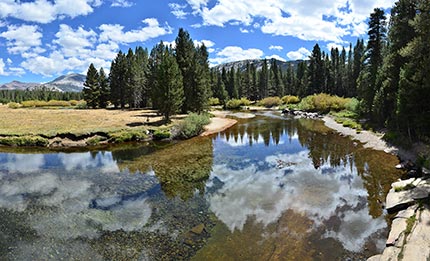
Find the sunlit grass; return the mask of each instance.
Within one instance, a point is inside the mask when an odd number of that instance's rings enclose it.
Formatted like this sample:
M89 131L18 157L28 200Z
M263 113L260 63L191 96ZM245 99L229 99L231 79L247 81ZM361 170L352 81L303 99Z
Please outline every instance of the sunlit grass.
M7 136L38 135L46 136L50 137L59 134L65 134L69 133L77 135L82 135L100 132L108 133L117 132L123 130L145 130L149 128L154 129L158 129L158 124L154 124L162 121L162 117L156 115L156 112L148 110L135 110L131 111L117 110L86 110L64 109L12 109L5 106L0 106L0 135ZM176 120L174 119L172 125Z

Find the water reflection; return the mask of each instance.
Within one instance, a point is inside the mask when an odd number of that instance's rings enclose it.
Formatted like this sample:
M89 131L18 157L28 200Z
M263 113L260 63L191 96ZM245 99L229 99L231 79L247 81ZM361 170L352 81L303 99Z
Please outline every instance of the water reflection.
M363 149L358 143L334 133L320 122L306 119L288 121L274 117L269 118L260 116L253 121L245 121L239 125L214 138L214 166L208 185L210 208L230 232L222 232L218 242L215 236L211 243L199 252L198 258L219 258L214 246L221 247L223 238L229 233L236 235L238 242L248 242L259 236L249 231L271 235L269 241L279 241L286 233L279 233L279 224L286 214L301 218L306 229L299 240L303 249L293 249L303 253L310 253L306 242L310 242L327 257L340 258L344 253L342 249L352 252L361 252L364 248L376 251L384 246L384 234L387 226L381 211L382 207L378 202L383 202L388 186L396 176L387 174L386 170L394 165L397 159L385 154ZM235 257L242 259L248 258L255 259L267 257L265 252L257 253L253 250ZM331 248L322 243L321 239L334 240L343 247ZM238 243L235 248L246 247ZM369 183L368 176L375 178ZM310 256L311 259L322 257ZM229 253L233 257L236 253Z
M205 184L210 175L213 163L213 148L211 139L203 138L196 138L191 140L187 140L166 148L161 149L153 153L142 156L131 161L125 161L120 163L121 169L127 169L134 173L136 171L145 172L153 170L159 179L163 192L170 197L174 197L178 196L184 200L191 198L197 192L203 194L205 190Z
M359 144L333 133L320 122L309 120L288 120L274 113L265 113L253 119L241 120L237 126L211 138L197 138L172 144L154 144L142 147L128 146L110 151L74 153L24 154L0 153L0 231L0 259L24 260L33 259L47 260L64 259L95 260L145 260L188 259L195 255L196 260L216 259L253 260L286 258L309 260L329 260L351 257L351 253L358 253L360 258L376 253L385 236L386 223L380 206L391 183L397 176L392 167L397 159L383 153L365 149Z

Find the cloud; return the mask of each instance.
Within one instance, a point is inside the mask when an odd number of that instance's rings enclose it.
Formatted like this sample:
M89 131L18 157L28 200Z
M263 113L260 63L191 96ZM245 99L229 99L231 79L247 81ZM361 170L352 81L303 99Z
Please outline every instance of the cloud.
M186 16L190 13L185 12L184 10L186 7L186 5L182 5L175 3L169 3L169 6L171 10L171 12L176 18L181 19L186 19Z
M87 0L63 0L49 1L45 0L25 1L4 0L0 4L0 18L6 18L10 17L29 22L33 22L46 24L64 16L72 18L79 16L87 15L93 12L93 6L99 6L101 1Z
M21 54L26 52L33 48L38 47L42 45L42 40L43 35L40 31L40 28L36 25L22 25L20 26L12 25L7 27L7 31L0 33L0 37L7 39L7 49L9 53L14 54ZM41 48L38 53L42 52ZM33 52L38 50L34 49Z
M194 45L197 46L201 46L199 45L204 44L206 47L207 48L213 47L215 44L213 41L209 40L205 40L197 41L199 40L194 40Z
M60 30L54 35L58 38L53 41L52 43L60 45L62 49L65 56L78 56L82 52L88 47L92 47L96 41L96 33L92 30L87 31L82 27L80 27L76 30L74 30L69 26L65 24L60 24Z
M269 50L273 50L282 51L283 49L283 47L281 46L277 46L271 45L269 48Z
M303 47L302 47L296 51L291 51L287 53L287 57L291 60L306 60L310 58L308 58L311 54L311 52L305 48Z
M202 19L203 25L210 26L218 26L222 27L228 24L237 24L237 26L249 26L257 23L259 28L263 33L275 35L296 37L303 40L312 41L330 41L338 43L344 42L343 37L350 35L356 36L365 34L363 28L367 28L366 20L375 7L390 8L395 1L393 0L364 1L352 0L339 0L322 2L315 0L306 0L289 2L281 0L263 1L255 1L239 0L235 1L223 0L217 0L214 4L208 5L208 1L202 0L186 0L192 9L194 14L199 15Z
M119 7L126 8L131 7L136 4L126 0L112 0L111 8L112 7Z
M278 55L273 55L269 56L266 56L266 59L275 59L281 61L286 62L286 59L282 57L281 57Z
M214 58L209 59L209 62L214 65L241 60L252 59L261 59L264 53L259 49L252 48L248 49L245 50L240 47L236 46L228 46L216 54L216 57Z
M116 24L102 24L99 28L102 32L99 39L103 42L112 41L118 43L144 42L150 39L172 33L172 28L167 24L164 26L160 26L158 20L154 18L148 18L142 21L142 22L148 26L138 29L124 32L124 26Z

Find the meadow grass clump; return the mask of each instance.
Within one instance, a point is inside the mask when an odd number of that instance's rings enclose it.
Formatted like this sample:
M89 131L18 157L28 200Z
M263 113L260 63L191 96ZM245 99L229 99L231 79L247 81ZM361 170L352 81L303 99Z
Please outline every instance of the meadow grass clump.
M12 146L21 146L30 147L35 146L42 147L46 147L49 143L48 139L38 136L8 136L6 137L0 137L0 143L1 145Z

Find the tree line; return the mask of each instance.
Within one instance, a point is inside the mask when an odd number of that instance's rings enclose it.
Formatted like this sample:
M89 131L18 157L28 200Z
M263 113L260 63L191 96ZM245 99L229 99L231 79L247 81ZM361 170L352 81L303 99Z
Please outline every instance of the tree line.
M81 100L83 96L81 92L62 92L54 91L48 88L43 87L38 89L32 90L0 90L0 103L4 103L15 102L20 103L24 101L35 100L45 101L54 100L62 100L66 101L75 100Z

